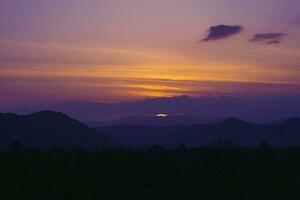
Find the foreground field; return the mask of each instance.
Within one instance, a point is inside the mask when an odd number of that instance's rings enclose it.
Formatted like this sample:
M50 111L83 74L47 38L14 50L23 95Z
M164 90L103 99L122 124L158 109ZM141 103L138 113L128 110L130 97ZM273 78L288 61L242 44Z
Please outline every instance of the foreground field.
M127 200L141 199L145 200L172 199L240 199L265 199L300 199L300 149L270 149L266 147L254 149L227 149L223 148L207 149L187 149L183 147L179 150L167 151L162 148L156 147L145 151L105 150L100 152L96 151L82 151L77 149L69 150L58 149L45 151L37 150L23 150L15 144L13 151L0 151L0 191L1 199L28 199L33 200L37 199L50 200L94 200L98 199Z

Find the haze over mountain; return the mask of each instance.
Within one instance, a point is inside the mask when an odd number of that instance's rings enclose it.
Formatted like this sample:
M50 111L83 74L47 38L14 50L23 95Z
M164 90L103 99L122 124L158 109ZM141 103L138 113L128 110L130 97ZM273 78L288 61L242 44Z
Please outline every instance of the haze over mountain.
M53 110L65 113L68 115L81 121L104 122L121 119L133 116L153 116L159 113L166 113L172 116L177 115L187 115L195 117L199 119L198 123L203 122L207 122L207 120L223 119L234 116L244 120L263 123L272 122L297 116L300 116L300 95L290 95L286 96L270 96L248 97L226 97L222 96L214 97L194 97L182 96L155 98L133 102L107 103L81 102L62 102L20 107L16 109L11 109L9 110L18 113L25 114L47 109ZM160 125L158 122L156 125Z
M204 119L198 116L194 115L172 115L161 113L162 114L148 115L135 115L119 118L120 119L101 121L82 121L86 124L91 127L115 126L124 125L148 126L184 126L196 124L200 124L213 123L221 121L223 120L218 119Z
M9 113L0 113L0 145L3 147L7 147L15 142L21 143L24 147L42 148L65 147L67 148L76 147L88 149L93 148L98 149L107 146L114 146L118 144L107 137L102 135L94 130L79 122L69 117L64 114L51 111L43 111L27 115L20 115Z
M151 146L156 144L169 147L175 147L180 144L185 144L190 147L217 146L225 142L229 142L230 145L244 147L255 147L263 142L267 142L270 146L285 147L296 147L300 146L300 118L292 118L280 123L264 125L246 122L233 117L231 117L219 123L213 124L194 125L188 126L160 126L156 127L146 126L122 126L100 127L97 130L103 134L126 144L133 146Z

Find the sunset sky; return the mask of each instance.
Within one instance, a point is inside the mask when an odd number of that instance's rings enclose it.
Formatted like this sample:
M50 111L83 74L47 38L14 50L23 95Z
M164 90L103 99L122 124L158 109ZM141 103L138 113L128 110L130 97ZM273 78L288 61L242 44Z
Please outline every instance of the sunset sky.
M0 0L0 106L17 106L48 102L73 101L115 102L167 96L187 95L194 96L221 95L236 96L246 96L300 94L300 0L294 0L95 0Z

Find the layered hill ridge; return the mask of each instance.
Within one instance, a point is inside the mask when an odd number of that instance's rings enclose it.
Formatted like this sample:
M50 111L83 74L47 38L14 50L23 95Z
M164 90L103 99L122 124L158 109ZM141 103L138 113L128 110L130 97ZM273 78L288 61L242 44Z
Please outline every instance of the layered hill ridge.
M143 147L157 144L169 147L174 147L179 144L183 143L191 147L209 146L219 141L228 140L238 146L251 147L256 146L263 142L268 142L271 146L286 147L296 147L300 146L300 118L290 118L280 123L263 125L247 122L234 117L231 117L217 123L211 124L198 124L182 126L178 125L166 126L152 126L130 125L106 126L93 129L78 121L60 112L48 111L42 111L27 115L19 115L11 113L0 113L0 146L7 147L14 142L18 142L27 147L40 148L62 147L66 148L75 147L90 149L106 147L114 147L119 146L115 141L119 142L126 145L135 147L138 146Z
M165 146L175 146L182 143L192 147L209 146L219 141L229 140L234 144L238 146L249 147L253 147L258 146L261 142L266 142L273 146L284 147L296 147L300 146L300 118L291 118L279 123L262 125L244 121L234 117L230 117L218 123L212 124L199 124L184 126L159 126L155 127L147 126L118 126L102 127L96 128L104 134L116 139L127 144L140 146L141 145L152 145L157 144Z

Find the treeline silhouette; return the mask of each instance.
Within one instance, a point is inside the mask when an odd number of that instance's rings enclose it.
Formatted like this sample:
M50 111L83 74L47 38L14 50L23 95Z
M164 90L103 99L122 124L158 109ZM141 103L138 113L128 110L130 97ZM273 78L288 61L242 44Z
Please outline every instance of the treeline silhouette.
M189 149L183 144L172 150L168 150L158 145L142 150L111 149L107 148L100 150L83 150L75 148L71 149L54 148L46 150L32 149L25 149L18 143L13 143L10 149L1 149L0 154L0 191L1 199L40 200L96 200L100 199L111 200L125 200L194 199L213 199L217 200L222 199L252 199L273 199L300 199L300 148L270 148L267 143L262 143L258 148L235 148L225 142L214 148L197 148Z

